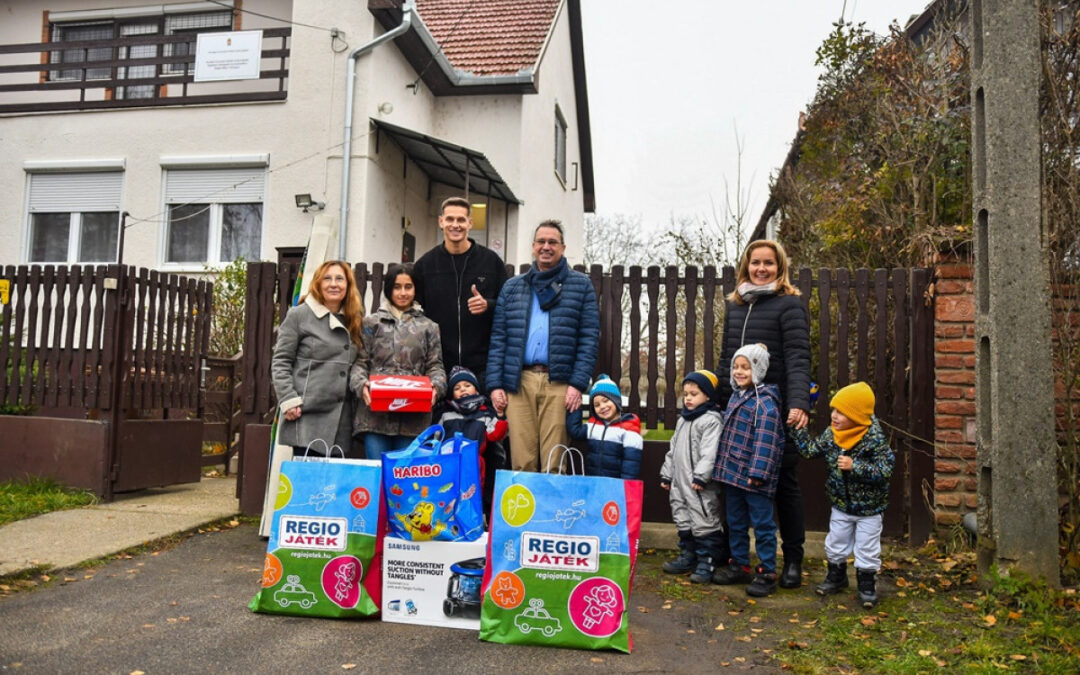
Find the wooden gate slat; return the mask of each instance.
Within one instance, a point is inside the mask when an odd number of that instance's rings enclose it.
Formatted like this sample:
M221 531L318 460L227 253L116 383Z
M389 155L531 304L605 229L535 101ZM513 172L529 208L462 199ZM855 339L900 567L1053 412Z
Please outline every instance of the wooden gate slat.
M716 267L708 264L704 269L702 288L703 306L702 324L703 328L703 368L715 372L716 354L716 342L715 338L717 329L716 320Z
M642 411L640 391L641 377L641 311L642 269L639 265L630 266L628 282L628 288L630 295L630 335L630 346L628 367L630 382L629 393L631 410L635 411L641 417L645 417Z
M608 340L612 346L613 354L611 365L611 377L618 385L621 381L623 372L622 364L623 360L622 346L623 326L623 304L625 279L623 266L618 265L612 268L611 279L611 287L610 300L612 309L611 314L610 332L608 336Z
M917 269L912 271L912 343L911 356L912 406L913 416L910 425L917 437L928 440L933 438L934 392L933 362L934 354L934 315L932 298L926 294L931 278L929 269ZM909 539L914 542L924 541L932 533L934 521L932 506L934 502L935 476L934 447L924 440L912 440L909 471L911 479L912 509L908 521Z
M646 290L648 298L648 333L647 376L648 380L646 416L648 427L655 428L658 418L658 399L657 384L659 380L658 354L659 336L659 267L651 266L647 269Z
M260 370L260 376L264 372L271 359L274 342L274 315L271 310L257 323L257 328L260 332L254 359ZM257 395L258 412L270 410L275 399L272 384L268 377L260 377ZM275 289L275 270L274 265L270 264L263 269L263 278L260 283L260 287L263 294L262 302L268 302L272 306ZM284 319L285 313L281 312L279 320Z
M54 378L52 374L53 363L50 336L51 321L53 313L52 306L53 302L52 297L55 285L55 266L49 265L43 268L41 279L41 295L42 299L40 316L39 341L37 352L38 367L34 379L35 401L38 406L44 406L46 402L46 393Z
M602 266L593 263L588 272L588 276L593 287L599 314L599 327L601 339L598 340L598 347L596 360L594 364L594 372L589 374L592 378L601 373L611 374L611 357L612 349L609 341L601 338L610 335L610 322L612 310L610 304L610 277L603 274Z
M665 369L665 388L663 418L666 428L673 428L676 420L676 384L680 380L676 380L677 326L678 267L668 266L665 271L665 280L666 320L665 324L666 330Z
M53 328L52 345L50 356L51 369L50 369L51 379L48 386L48 394L45 400L45 405L58 408L63 376L62 366L63 356L68 350L65 346L64 339L64 311L67 301L66 297L68 276L68 268L65 264L56 268L55 277L55 295L56 299L52 324Z
M685 373L696 369L695 347L697 338L697 310L696 312L698 282L697 271L696 267L687 267L685 273L684 297L686 305L685 320L685 329L683 342L685 351L683 368L681 372Z
M0 317L0 363L7 365L12 355L12 332L11 328L12 308L16 290L13 283L15 275L15 269L13 265L8 265L3 268L3 279L9 281L9 301L3 305ZM16 402L12 399L8 396L12 393L7 372L0 372L0 403L12 405Z
M114 382L117 362L120 352L118 325L122 318L122 304L120 296L122 291L121 269L115 265L109 265L102 276L103 284L105 279L115 280L116 286L112 289L105 289L103 297L105 308L104 320L101 324L102 342L99 396L102 409L110 409L114 407L113 386L119 386L119 382Z
M887 352L888 333L887 328L888 304L887 270L877 268L874 272L874 287L876 310L875 335L875 348L874 389L879 400L883 403L887 400L883 393L887 391L887 373L888 369Z
M864 267L856 271L855 284L858 309L857 328L857 353L856 376L859 381L868 381L869 328L869 317L867 313L867 302L869 298L869 270Z
M94 309L91 330L91 350L88 358L91 371L89 379L90 387L90 407L108 409L108 401L101 398L102 380L102 369L103 327L105 304L105 293L104 282L107 272L106 266L94 266L93 271L93 282L92 291L94 302Z
M177 324L178 278L175 274L168 275L166 308L167 312L165 325L166 329L163 358L164 362L164 379L163 408L174 408L179 407L177 393L177 374L178 328Z
M25 332L25 365L23 371L23 400L26 405L33 405L36 401L35 383L36 375L40 370L37 364L39 336L39 296L41 292L41 265L31 265L27 288L27 297L28 303L27 322Z
M92 280L90 271L79 265L73 265L71 288L73 300L68 309L69 337L68 341L71 346L72 355L69 371L71 378L70 384L69 403L72 407L84 407L87 402L86 356L89 349L88 340L88 328L91 311L90 300L90 286Z
M823 419L828 413L829 392L832 391L830 375L831 329L831 318L829 305L831 300L831 269L821 268L818 275L818 293L819 305L818 312L819 334L819 350L817 383L820 391L823 395L819 395L816 403L818 419Z
M836 358L837 370L836 388L840 388L850 383L850 361L849 340L850 326L849 303L850 276L848 269L836 269L838 318Z
M13 350L12 368L10 374L13 396L11 400L14 405L24 405L29 402L24 396L22 383L20 375L24 360L24 319L27 307L27 278L29 271L26 265L22 265L17 268L16 274L15 293L16 302L15 313L15 324L13 334L14 345Z
M135 379L132 386L132 407L140 409L150 408L148 396L147 342L149 338L147 311L149 286L149 270L145 268L139 268L133 300L136 305L136 313L134 335L134 375Z

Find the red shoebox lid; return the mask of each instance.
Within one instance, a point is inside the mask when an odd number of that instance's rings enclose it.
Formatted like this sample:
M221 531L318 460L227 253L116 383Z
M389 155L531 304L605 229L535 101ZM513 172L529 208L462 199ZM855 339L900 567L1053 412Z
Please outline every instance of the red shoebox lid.
M432 408L432 386L429 378L425 376L385 375L374 375L369 378L371 398L371 410L379 412L430 412Z

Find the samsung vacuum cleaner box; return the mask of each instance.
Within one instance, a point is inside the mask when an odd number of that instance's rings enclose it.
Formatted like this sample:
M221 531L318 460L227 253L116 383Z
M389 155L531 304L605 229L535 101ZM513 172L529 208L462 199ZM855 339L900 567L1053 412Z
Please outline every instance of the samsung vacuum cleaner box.
M487 539L486 533L476 540L468 542L414 541L385 537L383 541L383 572L382 619L386 621L478 630L480 626L481 586L484 571Z

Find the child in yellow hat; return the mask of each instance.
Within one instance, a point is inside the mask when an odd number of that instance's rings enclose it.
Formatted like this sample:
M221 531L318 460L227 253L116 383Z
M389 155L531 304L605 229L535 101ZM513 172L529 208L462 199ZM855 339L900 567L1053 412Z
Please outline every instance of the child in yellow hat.
M825 457L827 471L826 492L832 506L829 531L825 543L828 570L826 579L815 588L819 596L837 593L849 586L845 561L854 552L859 598L864 608L873 608L877 603L876 574L880 566L882 515L888 505L889 485L894 462L894 455L874 413L875 395L867 383L858 382L838 390L831 400L831 426L815 441L806 430L789 426L788 431L800 453L804 458Z

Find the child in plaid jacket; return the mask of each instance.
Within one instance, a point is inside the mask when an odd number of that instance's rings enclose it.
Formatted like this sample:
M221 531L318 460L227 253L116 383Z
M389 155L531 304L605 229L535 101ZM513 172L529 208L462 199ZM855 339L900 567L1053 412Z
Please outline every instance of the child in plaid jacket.
M776 563L776 526L773 520L773 503L785 439L779 389L774 385L761 384L769 364L768 350L763 344L750 344L739 349L732 360L731 381L733 392L724 415L724 422L714 479L723 484L732 559L728 567L717 572L713 581L726 584L751 582L745 589L749 595L763 597L773 593L777 586ZM760 564L752 576L749 561L749 529L754 528L756 548Z

